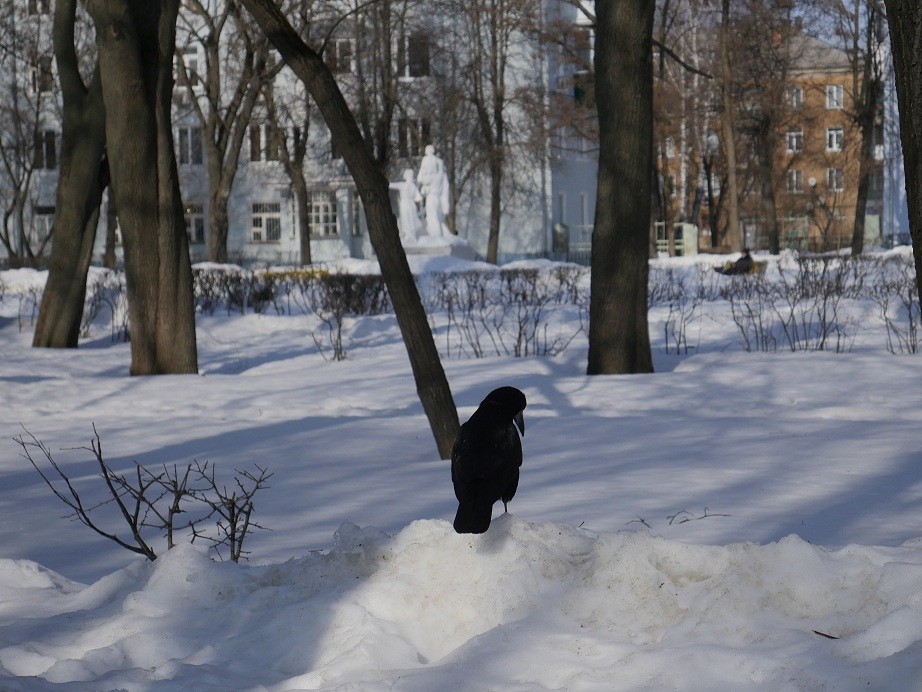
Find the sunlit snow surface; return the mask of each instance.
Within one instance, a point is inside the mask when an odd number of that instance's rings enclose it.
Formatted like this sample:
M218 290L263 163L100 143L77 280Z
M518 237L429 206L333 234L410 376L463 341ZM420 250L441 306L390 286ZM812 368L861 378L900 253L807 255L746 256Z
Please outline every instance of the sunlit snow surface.
M104 324L74 352L32 350L29 322L19 331L18 306L9 292L0 307L2 453L0 457L0 690L449 689L918 690L922 688L922 465L919 356L887 353L883 328L867 304L849 303L863 325L850 353L745 353L721 304L697 324L691 355L663 354L661 311L650 311L655 375L587 378L585 337L556 358L444 360L462 421L494 386L514 384L527 394L525 460L518 495L483 536L456 536L450 527L455 505L447 462L439 461L392 315L354 320L348 326L348 360L328 363L318 354L305 316L199 316L200 377L128 378L129 347L111 342ZM96 491L90 443L94 423L113 466L215 463L220 471L261 464L276 474L256 499L258 520L272 530L252 534L248 564L215 563L203 547L183 545L148 564L65 518L65 513L11 440L28 430L46 445L88 497ZM41 273L0 272L7 287L43 280ZM442 259L415 266L416 271L476 267ZM349 262L351 271L372 271L367 263Z

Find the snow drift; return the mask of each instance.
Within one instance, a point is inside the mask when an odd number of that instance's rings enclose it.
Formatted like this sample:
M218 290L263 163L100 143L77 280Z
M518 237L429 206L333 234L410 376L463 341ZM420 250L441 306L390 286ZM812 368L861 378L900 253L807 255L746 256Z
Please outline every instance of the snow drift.
M891 548L847 547L831 552L792 536L768 545L736 544L723 547L692 545L639 532L595 534L555 523L531 523L503 514L483 536L457 536L445 520L415 521L394 536L345 522L336 533L333 549L265 567L215 563L197 548L181 545L153 563L139 562L84 587L28 561L0 560L0 671L5 689L35 689L45 683L66 683L72 689L310 689L328 687L466 688L475 668L477 688L640 688L725 689L743 686L812 688L835 682L847 689L918 689L922 634L922 542Z

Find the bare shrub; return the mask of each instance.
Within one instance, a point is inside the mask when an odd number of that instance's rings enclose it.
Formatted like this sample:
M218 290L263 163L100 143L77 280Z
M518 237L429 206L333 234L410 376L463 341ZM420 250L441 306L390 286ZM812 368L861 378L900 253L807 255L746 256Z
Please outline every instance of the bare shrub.
M733 320L743 339L743 348L747 351L775 351L781 346L793 352L804 351L833 350L838 353L850 350L859 323L843 309L842 299L859 295L866 279L867 268L843 257L800 257L790 266L778 263L778 281L772 281L761 275L730 276L721 289L721 297L729 301Z
M18 307L17 318L18 326L20 333L26 326L27 321L29 327L33 327L37 316L43 292L43 286L30 285L18 293Z
M427 282L430 324L435 332L444 324L444 356L481 358L490 355L522 357L541 355L555 355L563 351L584 328L588 313L588 293L583 284L585 270L578 268L551 271L515 268L489 272L473 271L432 275ZM572 305L576 307L580 325L574 330L566 320L557 318Z
M661 304L669 310L663 326L664 346L665 353L688 353L690 348L688 337L689 327L701 317L699 309L704 302L715 299L716 287L713 276L708 267L696 264L693 275L689 277L686 272L670 267L658 269L655 274L651 273L650 291L648 295L652 305Z
M104 458L100 436L94 424L90 446L77 448L92 453L104 491L101 498L88 505L78 489L54 458L49 448L24 428L25 434L13 439L22 449L21 456L27 459L55 496L71 510L69 517L80 522L101 536L132 552L154 561L157 557L152 538L159 534L165 537L167 550L174 548L178 536L186 535L191 542L200 539L207 541L221 560L226 549L229 559L236 562L247 554L241 546L251 530L264 528L252 520L255 495L273 475L257 465L257 472L236 470L231 490L216 481L214 465L197 461L182 468L174 465L172 469L164 465L161 471L155 472L135 462L131 473L119 473ZM121 533L103 528L103 518L97 519L99 510L114 508L126 531ZM209 531L209 521L214 521L214 527Z
M91 335L92 327L100 315L107 309L109 313L111 338L115 342L126 342L130 339L129 317L124 273L119 271L106 271L95 274L88 283L87 292L81 324L80 334L81 338L87 338Z
M920 304L914 264L911 258L904 256L882 259L878 265L880 278L870 292L872 299L876 302L879 313L886 327L888 351L893 354L900 353L916 353L920 352L919 328L922 323L922 310Z

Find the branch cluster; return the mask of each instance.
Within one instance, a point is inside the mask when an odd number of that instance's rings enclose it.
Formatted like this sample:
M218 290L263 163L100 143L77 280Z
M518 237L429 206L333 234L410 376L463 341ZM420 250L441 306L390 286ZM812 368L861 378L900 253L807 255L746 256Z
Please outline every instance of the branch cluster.
M103 490L101 499L88 503L69 476L53 457L50 449L27 430L14 440L22 449L22 456L29 461L55 496L70 509L69 517L127 550L154 561L158 555L151 541L159 534L165 539L167 550L172 549L181 535L194 542L199 539L209 544L218 556L237 562L248 554L243 548L245 538L252 530L266 528L252 520L255 493L266 487L273 474L257 465L255 471L237 469L231 485L221 484L216 478L215 465L196 461L184 467L163 465L160 470L152 470L136 462L130 472L117 472L104 457L100 437L94 424L94 437L89 446L77 448L92 453ZM121 531L109 529L109 516L101 510L113 508L122 526Z

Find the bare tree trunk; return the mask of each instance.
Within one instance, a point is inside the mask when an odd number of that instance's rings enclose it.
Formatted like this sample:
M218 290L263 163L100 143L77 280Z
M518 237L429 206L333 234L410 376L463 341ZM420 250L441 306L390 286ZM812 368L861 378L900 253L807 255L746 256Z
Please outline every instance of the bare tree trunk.
M33 340L34 347L76 348L83 311L87 277L99 214L99 208L108 170L104 161L105 141L105 117L98 65L93 73L89 87L85 86L78 69L78 60L74 40L76 0L57 0L53 27L54 47L63 99L60 169L56 198L54 225L54 240L51 251L48 277L40 308Z
M900 127L905 170L908 213L916 273L916 281L922 295L922 60L919 55L922 44L922 5L916 0L885 0L892 44L900 118Z
M592 252L588 374L644 373L653 371L647 316L648 253L647 248L651 214L653 97L652 34L655 0L614 0L597 4L597 25L595 63L595 92L599 118L600 143L597 202Z
M761 192L760 199L762 214L762 228L767 232L770 253L777 255L780 251L780 240L778 227L777 212L773 178L772 156L775 148L774 135L775 124L771 120L762 123L755 135L755 144L757 148L758 166L758 172Z
M299 260L302 267L312 264L312 258L310 240L310 202L305 176L304 178L302 167L291 176L293 192L297 208L297 221L299 237ZM353 219L353 224L359 224L359 219Z
M490 219L486 262L493 264L497 264L502 209L501 205L502 193L502 182L503 168L502 155L500 151L492 151L490 155Z
M173 82L172 72L176 22L179 0L87 0L86 6L95 23L104 103L108 113L119 113L119 117L106 119L106 139L114 194L124 237L125 264L131 331L132 375L197 372L197 362L191 268L173 144L170 112Z
M459 427L456 409L412 275L400 241L396 219L392 210L386 178L382 175L332 74L320 55L303 42L272 0L243 0L243 4L254 16L284 60L304 84L318 106L353 177L364 205L369 232L406 346L421 403L427 416L441 457L448 458Z
M739 212L739 200L735 136L733 120L732 73L729 50L730 14L730 0L722 0L722 18L720 30L720 52L722 107L721 125L722 139L727 169L727 187L721 190L721 198L726 194L727 226L727 236L731 250L738 251L743 250L743 240L740 227Z
M227 245L229 230L229 220L227 207L230 190L219 184L211 184L209 195L210 200L209 209L209 261L223 264L228 262L228 254ZM219 171L222 167L218 165L214 168ZM210 177L210 181L216 179Z
M854 11L854 27L852 52L853 68L853 92L855 96L855 117L861 138L858 185L852 239L852 255L860 255L863 251L868 197L870 188L870 179L876 168L874 157L874 133L879 113L882 88L882 78L879 57L880 42L878 36L880 7L874 2L868 3L866 25L864 29L865 46L861 49L860 0L856 0Z

